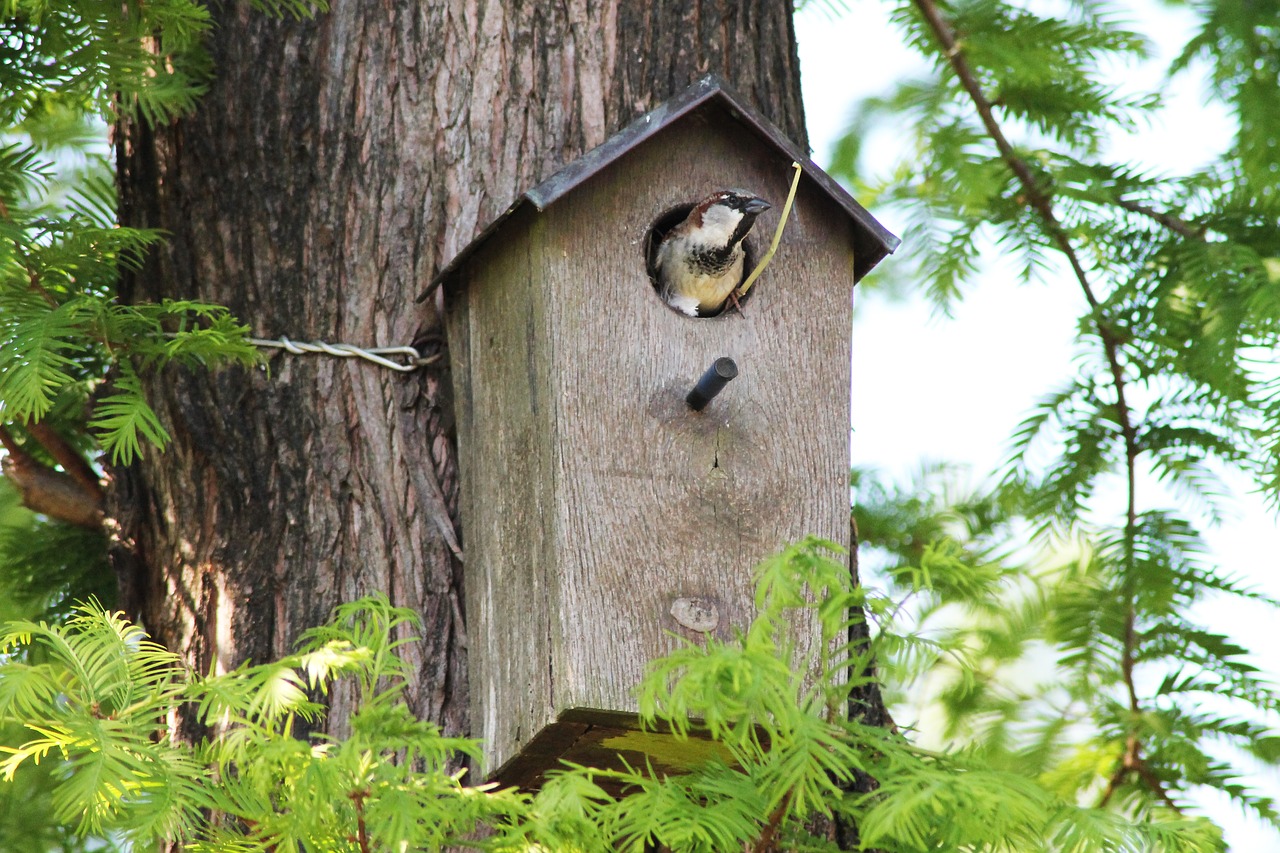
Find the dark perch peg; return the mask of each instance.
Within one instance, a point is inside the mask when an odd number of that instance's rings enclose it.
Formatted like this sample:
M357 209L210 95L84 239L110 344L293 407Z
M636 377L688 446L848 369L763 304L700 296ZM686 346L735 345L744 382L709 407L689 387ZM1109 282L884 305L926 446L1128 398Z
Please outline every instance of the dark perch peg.
M720 357L706 371L686 397L687 404L695 411L700 411L715 397L721 392L728 383L738 375L738 368L734 360L729 357Z

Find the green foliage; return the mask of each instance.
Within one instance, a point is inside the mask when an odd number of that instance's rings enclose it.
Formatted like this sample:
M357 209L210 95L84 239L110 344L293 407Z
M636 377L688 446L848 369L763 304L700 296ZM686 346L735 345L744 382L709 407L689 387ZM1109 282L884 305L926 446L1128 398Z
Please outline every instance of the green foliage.
M1239 158L1240 173L1249 177L1273 201L1278 181L1273 173L1268 180L1253 180L1254 176L1265 176L1280 158L1280 120L1273 107L1277 78L1280 74L1280 19L1274 5L1243 0L1219 0L1203 7L1202 29L1187 43L1170 71L1185 71L1196 57L1208 60L1217 96L1233 107L1238 123L1236 142L1232 155Z
M1220 521L1227 473L1245 474L1274 506L1280 501L1280 412L1273 360L1280 334L1280 207L1280 127L1273 106L1280 95L1280 5L1227 0L1194 4L1201 26L1168 69L1163 88L1190 84L1193 59L1208 69L1214 96L1230 107L1237 123L1235 141L1217 160L1182 176L1106 159L1106 142L1154 118L1160 92L1134 96L1114 83L1148 53L1143 36L1117 23L1125 4L995 0L913 0L897 3L892 20L934 66L928 79L910 81L863 107L832 168L849 177L862 173L860 135L889 120L908 142L903 160L873 193L906 215L914 276L943 312L964 296L990 249L1018 262L1025 280L1075 288L1082 296L1073 376L1039 402L1014 433L1007 462L983 495L965 494L950 471L935 470L900 490L859 475L857 510L863 541L881 549L891 583L907 597L896 624L914 625L931 644L885 647L898 688L928 697L926 735L963 742L995 768L1035 778L1069 801L1128 816L1189 807L1196 788L1212 787L1278 829L1280 814L1267 796L1249 789L1243 753L1274 766L1277 695L1236 641L1197 622L1196 605L1211 596L1276 603L1243 587L1210 556L1197 528ZM1118 496L1124 509L1115 516L1105 510Z
M101 184L89 182L69 195L68 209L59 214L25 203L28 197L41 194L53 167L37 158L33 149L14 145L0 151L0 185L9 184L8 192L0 191L0 311L0 400L6 422L19 424L48 417L64 395L85 399L110 365L116 365L120 374L89 425L117 461L126 461L139 451L139 434L162 447L167 436L147 404L137 374L171 362L203 368L228 363L253 364L257 355L244 338L246 330L224 308L188 301L132 305L118 304L113 295L121 268L137 267L144 252L160 238L157 233L100 224L110 203Z
M116 578L105 560L105 544L99 534L39 517L23 507L8 481L0 478L0 576L0 623L28 619L64 620L71 612L69 594L95 594L110 602L116 593ZM46 761L38 765L28 764L16 770L12 784L0 785L0 851L7 853L106 851L114 849L105 839L75 833L75 826L55 820L49 807L61 768L57 761ZM24 742L29 732L19 726L0 723L0 745L15 746Z
M144 4L114 4L97 0L74 3L53 3L36 0L7 0L0 8L0 30L3 34L5 58L2 90L9 94L0 103L0 123L7 127L17 125L41 112L61 108L105 114L119 108L143 116L155 123L190 110L201 91L208 67L197 45L208 24L207 11L186 0L162 0ZM157 43L164 43L165 50L156 50Z
M57 469L60 461L28 429L37 422L59 434L69 450L92 462L104 448L114 463L127 463L148 443L163 447L168 434L146 401L144 377L169 363L202 369L257 360L241 326L221 307L188 301L123 306L114 296L120 274L139 271L146 252L163 238L158 232L117 227L114 183L106 154L106 122L124 119L162 124L192 109L211 70L202 43L210 25L206 7L191 0L150 0L146 3L25 0L0 0L0 432L37 464ZM0 619L65 620L72 597L113 600L117 579L106 563L104 534L73 527L22 509L9 481L0 479ZM69 766L78 785L91 785L128 772L118 760L130 747L67 765L50 757L39 765L24 764L0 794L0 850L114 850L108 838L72 833L50 810L50 791L65 790ZM314 4L287 0L254 4L273 13L306 14ZM162 806L141 804L148 794L128 803L136 818ZM14 746L18 729L3 726L0 742ZM111 807L103 804L87 826L108 820ZM85 733L108 740L113 732Z
M0 622L22 619L62 619L70 614L70 598L75 595L91 595L102 601L114 601L117 579L106 562L105 543L97 533L40 517L20 506L18 497L7 480L0 479L0 564L5 568L0 574Z
M722 754L681 775L659 775L640 767L611 771L567 765L534 794L464 784L459 761L479 758L478 743L448 736L413 718L402 699L406 667L396 653L415 617L375 596L338 608L329 624L306 634L296 655L222 675L199 677L118 615L93 604L82 606L65 626L15 621L4 628L10 658L0 669L0 718L25 726L28 740L6 749L0 768L10 779L40 758L61 758L70 772L53 776L52 808L83 832L111 830L140 848L160 837L183 840L193 852L433 850L456 844L494 850L632 851L835 850L813 821L818 816L856 822L865 845L887 851L1042 849L1199 851L1218 849L1213 825L1157 811L1134 818L1077 806L1026 774L993 766L976 754L952 756L921 750L899 735L844 717L851 687L871 677L867 667L874 648L848 641L852 606L864 598L832 544L810 539L763 563L757 574L759 616L732 642L683 643L673 654L655 662L640 691L643 723L670 726L678 739L690 736L692 714ZM344 737L299 734L324 716L323 697L341 691L353 708ZM807 650L793 640L796 620L817 624L826 642ZM195 745L174 738L168 722L181 717L206 735ZM879 784L871 793L851 793L853 774L866 773Z
M68 397L87 402L92 388L114 367L117 377L92 416L75 424L78 434L90 429L116 464L136 457L145 441L163 448L168 435L147 403L140 376L171 362L198 368L255 363L257 354L245 340L246 330L222 307L189 301L170 301L160 305L122 305L113 296L121 272L140 270L145 253L163 237L159 232L118 227L115 221L115 191L105 153L105 121L124 120L160 124L189 112L204 89L211 69L203 44L211 24L208 9L196 0L151 0L144 4L94 1L6 0L0 6L0 411L5 429L19 431L27 420L43 420ZM323 5L302 0L258 0L252 5L271 14L309 15Z
M47 761L41 765L27 764L17 770L11 782L0 787L0 851L11 853L86 853L93 851L104 853L117 849L103 839L77 834L74 826L55 821L49 813L53 792L60 779L54 771L54 762ZM0 744L20 744L27 732L18 726L0 726Z
M968 742L971 752L1003 771L1022 773L1072 801L1146 809L1166 807L1201 785L1216 789L1279 828L1280 816L1270 799L1247 788L1245 770L1220 758L1234 750L1257 754L1264 763L1277 763L1272 732L1280 715L1280 694L1260 677L1242 647L1222 633L1206 630L1194 618L1195 604L1213 594L1280 605L1224 577L1201 556L1205 547L1191 525L1167 512L1144 512L1131 539L1114 531L1077 529L1074 540L1043 550L1009 551L1010 531L1019 525L1017 501L965 495L953 471L934 469L909 489L895 490L861 473L857 512L864 541L876 543L894 586L918 597L910 623L936 643L933 655L891 656L885 663L898 684L927 684L931 707L942 715L925 734L939 740ZM939 549L956 557L945 566L950 579L935 590L914 580ZM929 543L922 547L879 537L882 530L923 530ZM1142 748L1130 754L1160 782L1120 773L1126 750ZM969 509L976 504L997 510L977 516ZM1048 674L1038 681L1028 675L1031 670Z
M400 699L405 671L395 652L413 618L377 599L351 604L286 659L211 678L191 673L116 614L94 605L68 612L68 589L108 589L102 539L29 514L0 491L0 614L11 620L8 657L0 670L0 719L22 722L5 730L9 798L0 798L0 828L22 826L31 844L100 850L112 832L139 844L170 836L203 851L433 849L452 842L499 849L610 850L834 849L810 821L816 814L856 823L863 845L884 850L1211 850L1221 844L1211 824L1181 815L1189 792L1212 787L1277 826L1275 804L1250 788L1223 745L1277 763L1276 697L1231 638L1197 624L1193 607L1208 594L1259 599L1209 560L1193 519L1217 520L1223 469L1237 468L1280 501L1280 385L1271 362L1280 325L1279 6L1220 0L1197 5L1202 25L1169 69L1171 85L1199 61L1237 120L1235 142L1221 159L1190 175L1166 175L1104 158L1108 137L1143 123L1159 97L1119 92L1115 69L1146 55L1147 43L1103 2L901 1L893 18L936 70L865 106L833 170L857 176L862 131L888 116L909 121L907 160L876 194L907 212L913 272L943 311L964 295L990 246L1018 262L1026 279L1049 281L1069 267L1083 292L1078 371L1018 428L1008 465L990 495L966 495L943 470L904 491L860 479L858 517L864 540L888 550L892 597L849 587L847 571L823 543L806 542L760 567L759 617L734 641L687 644L655 665L639 696L646 718L686 734L693 715L726 756L679 777L567 767L534 796L467 785L457 768L477 747L414 720ZM162 234L114 227L114 193L101 147L103 120L166 122L190 109L207 81L207 9L191 0L116 3L0 1L0 404L5 432L42 464L57 463L26 428L32 420L54 425L77 451L123 464L168 435L144 396L148 376L168 363L200 369L253 362L243 329L223 308L186 301L124 306L113 297L120 274L136 272ZM892 689L928 682L942 719L918 735L968 744L962 753L928 752L909 739L845 719L848 691L871 680L874 657ZM298 737L323 719L325 695L337 690L355 707L343 738ZM1192 512L1143 506L1134 484L1150 473L1172 488ZM1123 519L1100 518L1099 495L1118 482L1128 498ZM796 647L788 625L808 618L826 638L815 650ZM874 646L847 641L858 606L877 622ZM306 15L314 7L300 0L258 0L272 14ZM196 746L173 738L173 718L209 732ZM933 8L957 38L949 47L925 11ZM872 794L850 793L854 777L878 781Z

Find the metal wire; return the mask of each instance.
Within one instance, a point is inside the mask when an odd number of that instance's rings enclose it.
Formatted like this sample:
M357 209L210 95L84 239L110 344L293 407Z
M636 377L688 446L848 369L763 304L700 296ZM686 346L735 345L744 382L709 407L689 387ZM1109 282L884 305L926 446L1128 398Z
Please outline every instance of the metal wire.
M296 342L283 336L278 340L255 338L246 339L252 344L259 347L281 349L295 355L318 353L345 358L354 357L363 359L387 368L401 372L411 372L440 360L440 354L424 357L415 348L407 346L364 348L342 343L332 344L325 342ZM399 356L404 361L396 361L385 356Z

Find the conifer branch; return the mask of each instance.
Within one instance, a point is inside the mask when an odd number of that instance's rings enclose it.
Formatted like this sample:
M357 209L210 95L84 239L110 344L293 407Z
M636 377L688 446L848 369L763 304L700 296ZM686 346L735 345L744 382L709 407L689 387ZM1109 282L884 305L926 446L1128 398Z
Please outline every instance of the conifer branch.
M1176 813L1181 814L1183 809L1170 797L1161 781L1145 760L1140 759L1136 769L1139 775L1149 788L1164 805Z
M1123 368L1119 357L1120 339L1101 316L1101 306L1079 256L1054 211L1051 196L1044 190L1025 160L1018 155L996 119L992 102L987 98L966 59L954 31L942 17L934 0L913 0L941 46L943 53L972 101L987 132L996 146L1001 158L1014 174L1022 188L1025 201L1040 216L1050 237L1066 258L1093 314L1095 327L1102 342L1116 392L1116 418L1125 442L1129 484L1128 529L1129 539L1136 532L1135 469L1137 450L1136 432L1126 398Z
M1134 543L1137 532L1136 468L1139 451L1136 428L1126 396L1126 383L1120 355L1121 340L1103 316L1101 303L1094 291L1079 255L1054 210L1052 196L1037 179L1028 163L1013 148L995 116L993 103L987 97L966 58L954 30L943 17L934 0L913 0L939 45L941 51L972 102L987 133L995 145L1002 159L1021 185L1023 201L1038 214L1049 237L1066 258L1091 310L1094 326L1102 344L1115 391L1115 418L1124 442L1127 489L1124 557L1126 609L1121 666L1131 710L1135 713L1139 707L1133 675L1136 652L1136 607L1133 575L1135 562ZM1156 212L1140 209L1134 212L1152 214ZM1165 225L1177 229L1170 219Z
M58 302L41 283L38 276L28 268L28 283L31 290L36 293L52 308L58 308ZM13 219L11 213L4 201L0 198L0 220L13 224ZM16 256L20 258L24 256L22 243L16 238L11 241L16 251Z
M751 852L754 853L767 853L776 849L775 844L775 838L790 806L792 794L789 790L768 817L767 822Z
M352 801L356 811L357 831L353 840L357 843L361 853L368 853L371 849L365 815L364 803L370 792L361 790L351 792L348 796Z
M1130 735L1126 744L1126 751L1109 780L1106 788L1098 803L1098 808L1104 808L1110 801L1121 784L1132 774L1136 774L1166 807L1179 814L1183 813L1181 807L1170 797L1163 783L1141 755L1140 742L1136 736Z

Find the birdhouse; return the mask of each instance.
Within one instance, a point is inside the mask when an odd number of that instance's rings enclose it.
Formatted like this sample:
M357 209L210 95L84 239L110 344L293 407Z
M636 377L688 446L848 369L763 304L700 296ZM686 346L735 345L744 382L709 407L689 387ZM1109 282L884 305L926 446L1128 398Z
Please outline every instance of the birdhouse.
M473 736L484 739L487 765L501 782L531 786L562 757L593 764L602 754L626 752L654 735L634 732L635 690L649 661L674 649L680 636L729 638L753 618L752 566L807 533L848 542L851 290L899 242L768 121L709 76L524 194L442 270L435 283L443 286L457 415ZM662 300L654 275L654 246L701 199L722 188L743 188L772 203L746 239L746 269L751 270L770 242L791 183L793 160L803 166L796 196L777 254L743 299L714 316L688 316ZM720 394L689 402L690 392L708 370Z

